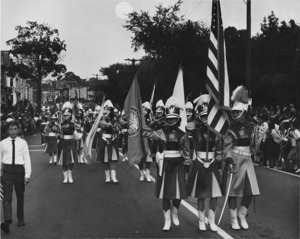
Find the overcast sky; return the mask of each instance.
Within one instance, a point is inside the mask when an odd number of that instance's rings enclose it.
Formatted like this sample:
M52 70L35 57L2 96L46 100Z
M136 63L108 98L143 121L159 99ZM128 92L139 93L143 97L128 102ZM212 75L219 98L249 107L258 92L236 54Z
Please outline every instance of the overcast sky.
M95 74L99 73L100 67L107 67L112 64L117 63L129 63L123 60L129 58L134 58L138 59L145 54L141 51L135 53L131 47L131 38L133 35L122 27L126 22L124 14L131 10L140 12L140 10L147 11L153 16L156 8L160 2L165 6L173 5L177 1L173 0L134 0L123 1L113 0L1 0L1 50L7 50L6 41L16 36L17 32L15 26L20 25L25 26L27 21L34 21L47 24L52 28L58 29L61 40L65 40L67 47L67 51L63 53L64 57L62 63L66 65L68 71L72 71L82 78L90 78ZM260 26L264 16L268 16L273 11L280 21L293 19L300 25L300 0L252 0L252 28L251 30L253 35L260 31ZM221 4L224 27L233 26L239 29L246 29L246 0L222 0ZM180 15L184 15L186 20L190 19L194 21L203 21L210 27L211 15L211 0L183 0Z

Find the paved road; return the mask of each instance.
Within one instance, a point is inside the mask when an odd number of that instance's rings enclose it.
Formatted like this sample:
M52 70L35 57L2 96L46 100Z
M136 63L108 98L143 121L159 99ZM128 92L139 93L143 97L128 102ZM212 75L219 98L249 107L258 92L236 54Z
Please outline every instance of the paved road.
M163 213L161 209L161 200L154 198L155 183L138 182L139 172L135 167L130 168L127 163L119 162L117 173L119 184L106 184L102 164L84 165L76 165L74 172L74 184L62 185L63 177L61 167L48 164L48 156L42 154L39 135L27 139L30 146L33 172L31 182L26 188L25 207L25 216L26 226L21 228L16 226L15 198L13 217L15 219L11 226L11 234L1 234L2 238L86 238L299 238L299 176L291 175L256 166L256 171L261 192L261 196L255 199L256 213L254 213L254 203L250 206L248 220L251 229L246 231L242 230L237 232L230 229L229 211L227 209L220 224L219 233L208 232L201 232L197 230L198 222L195 199L187 199L180 208L180 227L173 226L170 232L163 232ZM217 219L218 219L224 199L221 198L217 210ZM154 181L156 173L154 163L151 170Z

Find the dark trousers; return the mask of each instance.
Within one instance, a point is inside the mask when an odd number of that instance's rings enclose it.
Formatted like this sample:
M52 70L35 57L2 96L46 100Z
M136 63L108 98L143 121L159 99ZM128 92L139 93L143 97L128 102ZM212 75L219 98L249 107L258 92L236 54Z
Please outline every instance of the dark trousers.
M24 218L24 200L25 186L24 184L25 170L23 165L10 165L4 164L3 167L3 174L1 178L1 184L2 182L4 196L3 201L3 212L4 222L11 223L12 221L12 198L13 188L15 189L17 201L17 217L18 221L22 221Z

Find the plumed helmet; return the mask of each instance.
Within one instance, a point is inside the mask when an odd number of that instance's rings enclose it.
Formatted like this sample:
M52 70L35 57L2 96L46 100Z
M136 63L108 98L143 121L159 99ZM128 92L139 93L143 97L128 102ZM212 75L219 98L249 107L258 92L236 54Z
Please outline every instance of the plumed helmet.
M142 104L143 112L144 116L149 116L151 113L151 104L147 101Z
M109 108L114 108L114 107L111 101L110 100L106 100L104 104L104 109Z
M67 101L63 104L62 109L63 110L68 109L72 109L72 106L70 102L68 101Z
M46 107L44 106L42 106L41 109L42 111L46 111Z
M144 108L148 110L151 110L151 104L147 101L143 103L142 106Z
M51 114L52 113L48 110L49 111L46 111L45 115L46 115L50 116Z
M243 86L238 86L233 92L231 98L232 102L233 100L232 113L232 119L235 120L240 120L244 114L248 109L248 104L249 102L247 89Z
M101 109L101 108L98 104L95 108L95 111L100 111Z
M156 112L163 113L165 112L165 106L162 100L159 100L156 104Z
M89 108L87 112L89 114L93 114L93 112L91 108Z
M6 121L7 123L11 121L13 121L13 119L11 118L7 118Z
M193 114L193 110L194 108L192 103L191 102L187 102L185 105L186 114L187 116L191 116Z
M166 118L179 118L180 116L180 111L182 108L182 107L179 101L175 96L171 96L167 101L165 106L166 108Z
M196 105L196 111L198 115L199 113L199 116L207 115L207 110L209 99L209 95L207 94L203 94L201 95L193 101Z
M113 115L114 107L111 101L110 100L106 100L104 104L104 108L103 115L106 116L108 116L111 112Z
M233 102L232 110L247 111L248 109L248 98L247 93L248 95L247 89L243 86L238 86L233 92L231 98L231 99Z
M116 108L115 107L113 111L115 116L118 116L119 114L119 110Z
M79 110L83 110L83 107L81 103L78 103L78 108Z
M63 116L71 116L72 114L72 110L68 108L67 107L64 111Z
M51 119L55 119L54 120L58 118L56 114L53 114L51 117Z
M124 116L125 114L125 110L123 109L121 113L121 116Z

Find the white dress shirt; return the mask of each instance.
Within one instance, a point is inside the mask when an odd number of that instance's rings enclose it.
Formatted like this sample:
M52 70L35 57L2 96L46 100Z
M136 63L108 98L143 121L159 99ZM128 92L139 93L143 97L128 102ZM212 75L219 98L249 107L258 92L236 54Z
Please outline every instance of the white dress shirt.
M31 174L31 162L28 145L27 142L19 137L15 137L15 165L24 165L25 171L25 178L30 178ZM11 137L7 137L7 138L1 141L0 143L1 159L1 163L4 164L12 165L12 139Z

